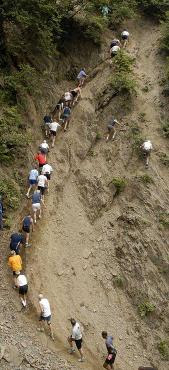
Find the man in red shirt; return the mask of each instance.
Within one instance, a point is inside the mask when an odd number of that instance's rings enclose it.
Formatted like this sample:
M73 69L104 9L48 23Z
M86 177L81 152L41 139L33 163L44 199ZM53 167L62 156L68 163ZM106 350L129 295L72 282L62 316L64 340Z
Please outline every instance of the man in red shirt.
M43 165L47 164L46 163L46 154L44 153L38 152L35 156L35 160L38 161L39 167L40 172L41 172Z

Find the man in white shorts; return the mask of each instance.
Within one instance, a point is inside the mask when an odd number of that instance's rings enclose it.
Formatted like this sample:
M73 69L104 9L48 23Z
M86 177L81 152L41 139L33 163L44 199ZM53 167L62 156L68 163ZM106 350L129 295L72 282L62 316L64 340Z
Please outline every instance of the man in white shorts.
M148 168L149 164L149 163L151 152L153 148L152 144L150 140L146 140L140 147L142 150L146 160L146 168Z
M64 99L66 104L67 102L70 107L73 100L73 96L71 92L69 91L67 92L65 92Z
M51 337L54 341L54 337L51 325L51 312L50 305L48 299L44 298L42 294L39 294L39 303L41 312L40 315L39 321L46 321L49 327Z
M46 140L45 139L39 147L42 154L43 153L47 154L49 151L49 146Z
M51 123L50 124L49 126L50 130L50 134L52 138L52 147L54 147L56 137L56 133L59 128L61 127L59 123L55 121Z
M70 321L72 325L72 332L71 336L68 337L68 341L70 345L71 348L69 352L72 354L76 350L73 347L73 343L75 342L77 348L80 354L80 359L77 361L82 362L84 361L84 357L82 349L82 344L83 340L82 339L82 335L79 323L78 322L77 323L75 319L71 318Z
M41 205L42 199L40 190L36 190L32 196L32 205L33 215L35 225L36 223L36 217L38 211L39 213L39 218L41 218Z
M42 171L42 173L47 179L48 188L47 189L49 193L49 184L51 177L51 173L52 175L53 170L52 166L47 163L43 166Z
M124 29L121 34L122 41L123 43L123 47L125 48L128 42L129 38L129 33L127 29Z
M16 282L16 283L19 289L19 294L23 307L26 307L27 302L26 301L26 297L28 290L28 282L26 277L22 272L21 274L18 270L18 272L16 272L16 277L17 275Z
M117 54L120 50L120 47L117 45L113 46L110 50L110 56L111 58L117 55Z
M48 182L46 176L44 174L40 174L42 175L39 175L37 180L38 182L38 190L40 190L42 196L42 200L44 204L44 196L45 190L48 186Z

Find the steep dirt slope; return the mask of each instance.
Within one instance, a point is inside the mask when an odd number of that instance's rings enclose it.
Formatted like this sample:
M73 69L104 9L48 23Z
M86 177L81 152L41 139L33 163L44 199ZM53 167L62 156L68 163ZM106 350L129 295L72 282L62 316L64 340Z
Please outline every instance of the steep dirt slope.
M114 335L118 352L116 370L136 369L141 364L158 364L160 370L166 370L167 362L161 362L157 349L157 343L164 338L168 327L167 320L169 314L167 305L169 268L168 259L168 232L162 229L159 223L159 214L167 210L168 188L168 175L165 167L161 163L159 156L160 150L167 151L169 145L160 133L160 118L162 111L160 100L160 85L162 64L157 52L159 33L158 29L147 22L140 21L138 25L133 27L133 39L130 46L130 53L136 57L135 71L138 82L138 96L135 100L133 111L125 116L127 132L119 132L115 141L106 144L104 139L105 127L112 112L120 119L126 110L126 104L118 98L113 99L104 109L98 109L98 102L106 99L104 94L112 69L107 61L98 67L94 76L84 88L82 100L74 110L69 132L65 134L61 132L58 137L55 149L51 151L50 158L54 171L49 197L47 197L43 220L37 227L38 233L34 236L33 249L27 252L27 273L31 282L31 300L37 308L37 293L42 290L48 297L52 305L56 339L54 346L75 364L78 358L67 355L66 337L70 329L68 318L74 316L80 321L84 328L86 360L79 368L90 369L100 369L102 365L102 354L106 352L100 334L104 328ZM145 172L144 164L133 151L130 126L135 127L136 123L140 129L142 137L149 137L153 142L155 148L148 174L155 182L147 186L140 181ZM156 305L156 309L150 318L142 320L138 317L137 306L147 300ZM114 198L114 189L110 184L112 177L119 177L127 179L127 185L123 194ZM123 290L116 286L120 276L124 282ZM96 140L97 131L103 136L101 141ZM142 91L148 81L149 87L148 92Z

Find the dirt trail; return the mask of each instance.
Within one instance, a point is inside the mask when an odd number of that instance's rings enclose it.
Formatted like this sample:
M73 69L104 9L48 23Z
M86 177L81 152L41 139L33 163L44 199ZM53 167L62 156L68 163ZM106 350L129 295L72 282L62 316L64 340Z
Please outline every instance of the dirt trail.
M139 365L149 362L149 354L143 349L134 325L138 320L131 304L123 292L114 288L107 271L108 255L109 248L114 252L114 258L111 262L112 266L112 275L117 276L119 268L115 258L115 246L112 237L112 230L107 221L119 213L119 207L117 203L100 217L91 223L86 212L86 207L79 189L79 184L82 180L81 174L86 173L89 179L105 177L111 175L106 173L105 162L102 158L110 146L114 145L114 151L118 153L121 142L106 144L104 140L99 143L96 149L97 156L91 157L84 155L90 148L86 122L95 116L94 100L96 91L105 85L110 73L110 66L106 63L99 73L85 86L82 95L82 100L74 110L70 130L67 134L60 133L56 143L56 147L51 151L50 162L54 169L50 192L46 201L47 206L40 226L37 226L38 231L34 237L34 246L31 251L27 251L27 270L31 283L31 300L37 308L37 292L42 291L50 300L53 313L54 330L56 337L55 345L58 352L63 352L66 358L76 365L77 357L72 357L67 354L66 337L71 329L68 320L72 315L84 326L84 346L86 363L78 365L78 369L93 370L102 368L102 359L106 349L99 333L106 328L114 335L118 354L115 370L137 369ZM129 47L131 54L137 58L135 70L139 80L139 92L134 111L127 119L137 119L140 111L146 113L147 124L143 124L143 133L159 146L163 145L163 139L159 137L159 97L160 91L158 75L161 67L156 48L159 32L157 28L145 22L133 28L133 39ZM129 177L137 171L137 165L132 159L127 168ZM146 79L152 86L146 94L142 90ZM152 161L151 170L156 173L156 155L154 154ZM163 178L165 170L161 169L157 176ZM119 163L114 163L114 173L118 168ZM166 369L161 364L159 370ZM112 161L109 167L112 168ZM107 254L105 259L105 249Z

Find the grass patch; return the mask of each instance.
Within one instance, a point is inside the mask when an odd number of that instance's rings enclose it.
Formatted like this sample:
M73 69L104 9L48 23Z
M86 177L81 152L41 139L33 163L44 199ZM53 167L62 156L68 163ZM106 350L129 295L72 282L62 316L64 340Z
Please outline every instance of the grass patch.
M165 228L169 228L169 215L166 213L161 213L159 216L159 223Z
M154 181L151 176L150 176L146 174L142 175L139 177L139 178L142 183L146 185L151 184L155 183L154 182Z
M159 352L163 360L169 360L169 340L162 340L164 341L160 341L157 346Z
M122 276L121 275L117 275L119 276L114 277L113 282L115 287L121 288L121 290L124 286L124 280Z
M124 192L124 190L126 186L126 180L122 178L113 178L112 180L112 184L114 185L116 190L116 194L114 195L119 195L123 190Z
M164 136L167 138L169 138L169 120L165 121L162 125L162 128Z
M163 164L167 167L169 167L169 155L168 155L164 153L163 152L160 156L160 159Z
M146 302L142 303L138 306L138 310L141 317L143 317L143 318L148 316L149 315L153 312L154 312L155 309L155 305L149 302Z
M144 112L140 112L138 116L138 119L142 122L144 123L146 121L145 116L146 118L146 114Z
M2 195L3 199L4 206L7 208L11 208L11 209L15 210L18 208L20 199L20 191L19 191L15 182L9 179L4 179L0 180L0 194Z

